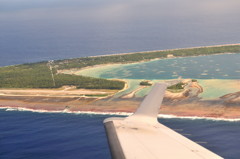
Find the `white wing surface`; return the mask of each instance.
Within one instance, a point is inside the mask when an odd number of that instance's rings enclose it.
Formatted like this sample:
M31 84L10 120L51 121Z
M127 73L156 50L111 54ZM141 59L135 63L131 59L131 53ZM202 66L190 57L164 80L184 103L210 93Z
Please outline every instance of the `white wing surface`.
M157 118L158 112L163 99L164 93L167 85L158 83L156 84L137 110L133 115L125 118L109 118L104 120L104 123L107 135L112 157L114 159L221 159L223 158L192 141L183 136L169 128L157 122Z

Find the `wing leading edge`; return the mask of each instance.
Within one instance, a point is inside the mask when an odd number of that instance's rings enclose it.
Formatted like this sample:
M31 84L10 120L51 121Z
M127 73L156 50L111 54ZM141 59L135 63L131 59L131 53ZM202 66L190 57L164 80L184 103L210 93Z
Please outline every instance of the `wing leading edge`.
M168 159L221 159L223 158L207 149L199 145L176 132L169 128L157 122L157 118L158 112L164 96L166 85L164 84L157 83L150 92L140 105L136 112L131 116L124 118L109 118L104 120L104 123L107 136L111 153L113 159Z

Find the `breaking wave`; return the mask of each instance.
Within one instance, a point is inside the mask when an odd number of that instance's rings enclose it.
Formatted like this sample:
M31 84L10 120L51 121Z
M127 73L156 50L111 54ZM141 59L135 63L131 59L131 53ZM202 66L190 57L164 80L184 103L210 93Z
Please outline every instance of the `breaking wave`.
M131 115L134 113L124 112L97 112L91 111L71 111L67 109L61 110L50 110L36 109L32 109L28 108L18 107L2 106L0 109L2 109L6 111L27 111L41 113L64 113L77 114L81 114L98 115L110 115L127 116ZM207 117L189 116L180 116L172 115L160 114L159 113L158 118L171 119L181 119L198 120L204 120L221 121L236 122L240 121L240 118L230 119L232 118L223 118Z

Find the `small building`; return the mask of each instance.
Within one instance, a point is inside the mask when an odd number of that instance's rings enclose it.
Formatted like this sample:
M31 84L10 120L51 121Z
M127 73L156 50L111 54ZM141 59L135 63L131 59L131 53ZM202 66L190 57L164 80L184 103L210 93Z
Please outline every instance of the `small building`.
M175 56L173 54L169 54L168 53L167 58L173 58Z

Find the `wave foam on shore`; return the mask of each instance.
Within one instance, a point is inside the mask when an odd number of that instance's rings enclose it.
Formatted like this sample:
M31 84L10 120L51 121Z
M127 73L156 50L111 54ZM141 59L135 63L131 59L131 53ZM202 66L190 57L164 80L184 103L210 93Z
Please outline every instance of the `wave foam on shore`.
M79 114L83 114L100 115L116 115L127 116L132 115L132 113L122 112L101 112L85 111L71 111L66 109L64 110L51 110L37 109L33 109L21 107L13 107L3 106L5 107L0 107L0 109L2 109L6 111L27 111L41 113L64 113Z
M40 113L64 113L77 114L81 114L98 115L110 115L127 116L131 115L134 113L122 112L106 112L82 111L71 111L66 109L64 110L54 110L48 111L50 110L37 109L33 109L21 107L17 107L3 106L5 107L0 107L0 111L2 109L6 111L26 111ZM159 114L158 117L158 118L171 119L181 119L198 120L203 120L220 121L237 122L239 122L240 120L240 118L233 119L225 118L206 117L190 116L180 116L163 114Z

